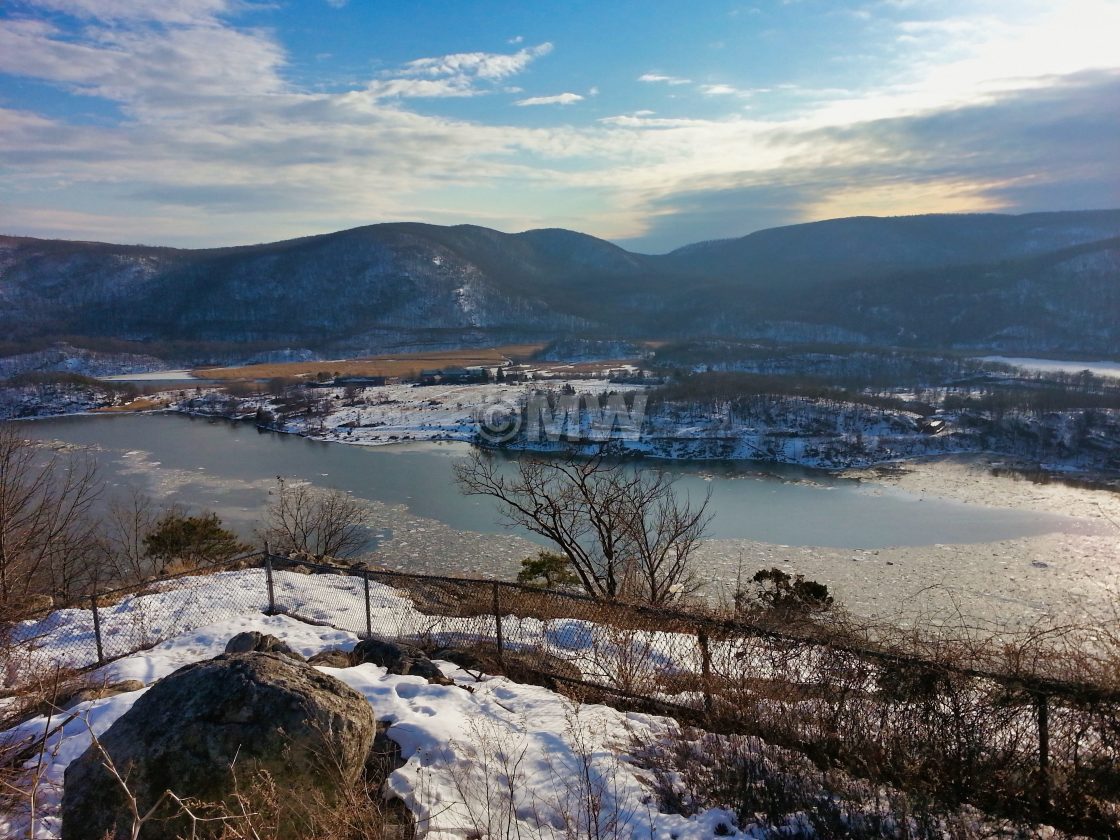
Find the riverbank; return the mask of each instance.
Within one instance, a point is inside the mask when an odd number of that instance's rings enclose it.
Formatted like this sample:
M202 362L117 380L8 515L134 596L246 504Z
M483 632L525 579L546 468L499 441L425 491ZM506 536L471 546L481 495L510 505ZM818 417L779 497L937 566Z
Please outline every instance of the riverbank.
M234 393L201 383L188 390L163 388L154 393L124 396L89 384L64 387L11 387L0 393L0 418L22 419L90 412L139 412L163 409L188 415L250 421L263 428L321 441L370 447L420 441L478 443L512 451L597 453L606 440L615 455L674 461L770 462L837 472L882 468L887 477L901 464L942 457L989 455L995 468L1037 477L1120 488L1120 411L1054 412L1044 415L1010 413L996 420L945 411L931 420L912 411L805 397L756 397L763 402L744 413L727 403L647 405L648 388L601 379L552 379L529 384L496 382L455 385L298 388L278 394ZM487 424L512 421L511 434L495 436Z
M996 421L960 413L942 412L932 422L915 412L821 399L759 397L767 403L746 416L727 405L647 404L648 388L601 379L579 379L520 384L492 383L428 386L398 385L358 388L321 388L299 395L233 397L214 389L177 400L171 409L192 415L252 420L264 428L317 440L363 446L383 446L415 441L454 441L480 444L510 451L596 453L606 444L618 456L679 461L761 461L837 472L891 465L934 457L996 453L1007 465L1102 485L1120 478L1120 411L1098 410L1083 418L1079 412L1052 412L1044 416L1010 413Z

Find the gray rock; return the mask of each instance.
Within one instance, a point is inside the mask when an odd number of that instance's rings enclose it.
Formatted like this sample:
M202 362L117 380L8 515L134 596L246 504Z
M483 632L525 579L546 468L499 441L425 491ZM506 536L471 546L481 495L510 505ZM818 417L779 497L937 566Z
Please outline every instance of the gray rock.
M155 805L166 790L204 802L229 801L236 785L242 793L249 791L261 770L270 774L279 791L300 791L300 797L284 797L280 836L293 835L299 807L314 789L328 797L360 777L377 728L370 704L353 689L314 668L271 653L225 654L215 659L186 666L153 685L100 739L118 772L127 775L129 787L142 813ZM122 794L103 763L101 754L92 747L67 767L62 805L62 837L66 840L97 840L127 837L130 824ZM145 826L143 840L178 836L189 828L167 804L157 812L160 818Z
M446 679L438 667L419 649L405 644L373 638L360 641L350 653L350 662L352 666L366 663L370 663L386 668L388 672L393 674L418 676L444 683Z
M256 631L247 631L236 635L229 640L225 649L225 653L248 653L252 652L275 653L302 662L306 659L286 643L274 636Z
M341 668L345 668L350 667L350 654L344 650L338 649L328 649L315 654L308 660L308 664L322 667Z

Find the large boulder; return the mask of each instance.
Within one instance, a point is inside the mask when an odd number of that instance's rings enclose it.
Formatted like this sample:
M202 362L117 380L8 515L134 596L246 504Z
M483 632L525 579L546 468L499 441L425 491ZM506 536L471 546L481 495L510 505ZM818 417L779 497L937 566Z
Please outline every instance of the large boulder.
M119 773L126 778L141 814L154 806L167 790L203 802L230 802L235 787L244 794L266 772L280 791L300 792L298 797L287 797L282 804L292 806L290 813L281 813L281 837L292 833L289 826L298 818L297 800L308 802L316 790L328 799L361 776L377 727L369 702L352 688L310 666L273 653L224 654L215 659L185 666L157 683L101 736L101 744ZM94 746L67 767L62 806L62 835L65 840L97 840L127 837L130 822L122 793ZM187 832L187 826L167 802L157 812L160 818L146 825L141 838L164 838Z

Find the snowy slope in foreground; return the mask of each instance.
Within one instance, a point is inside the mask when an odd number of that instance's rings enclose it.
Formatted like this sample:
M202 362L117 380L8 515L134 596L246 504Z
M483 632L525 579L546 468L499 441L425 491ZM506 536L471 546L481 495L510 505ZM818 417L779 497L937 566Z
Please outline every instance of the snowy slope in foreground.
M668 731L672 724L660 718L590 705L577 708L568 700L544 688L518 684L501 677L477 679L449 663L441 662L444 673L455 680L456 686L431 685L421 678L390 675L382 668L369 664L343 669L322 669L367 696L378 719L392 722L387 735L400 744L405 766L394 773L388 784L417 817L423 835L432 838L463 838L477 833L478 821L486 819L482 777L497 772L495 750L522 754L516 826L509 836L566 837L564 818L577 816L586 798L581 789L585 761L590 761L592 777L602 782L602 819L615 819L625 827L619 836L653 838L711 838L719 825L733 826L728 813L713 809L690 818L658 813L654 798L640 770L626 760L632 732L647 742ZM351 648L359 637L338 629L309 625L288 616L240 615L186 632L143 652L121 659L95 672L95 677L110 682L133 678L149 685L184 665L221 654L229 637L248 629L274 634L308 657L330 647ZM46 775L40 788L39 818L32 837L56 837L60 828L59 809L64 769L90 746L90 731L103 734L144 692L138 691L77 706L80 715L48 740ZM229 605L241 602L247 589L259 590L260 572L226 573L207 580L207 595L226 594ZM155 626L175 620L161 613L181 610L182 602L169 592L143 596L146 619ZM27 813L0 814L0 836L28 836ZM4 734L20 739L42 734L47 721L39 716ZM82 611L70 611L77 631ZM459 790L478 790L477 802ZM64 635L46 644L65 645ZM384 595L386 601L397 598L389 589Z

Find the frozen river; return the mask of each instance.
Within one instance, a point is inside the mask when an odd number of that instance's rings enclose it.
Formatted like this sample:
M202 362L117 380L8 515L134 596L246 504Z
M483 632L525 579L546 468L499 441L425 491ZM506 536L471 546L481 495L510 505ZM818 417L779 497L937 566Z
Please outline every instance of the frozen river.
M760 566L782 564L828 582L847 602L870 613L883 613L882 601L943 584L1006 603L1010 592L1033 613L1050 611L1054 600L1048 590L1059 585L1063 597L1081 585L1057 580L1056 559L1034 546L1103 539L1109 523L1064 511L989 506L974 499L954 500L916 492L910 487L860 481L799 468L745 463L658 463L646 467L670 470L679 476L679 489L697 499L710 489L712 521L703 555L706 577L723 586L734 579L740 561L748 574ZM430 443L375 447L351 446L256 430L252 425L168 415L117 415L58 418L24 423L28 435L90 449L115 493L135 486L165 503L212 510L248 537L260 521L278 475L348 492L367 503L374 561L397 569L464 575L511 575L520 559L535 549L529 535L504 528L490 500L463 496L455 485L451 466L469 451L466 444ZM1099 575L1087 565L1077 574L1097 581ZM1093 548L1081 550L1088 563L1101 552Z

